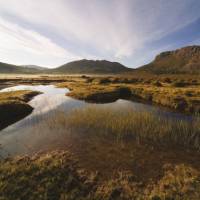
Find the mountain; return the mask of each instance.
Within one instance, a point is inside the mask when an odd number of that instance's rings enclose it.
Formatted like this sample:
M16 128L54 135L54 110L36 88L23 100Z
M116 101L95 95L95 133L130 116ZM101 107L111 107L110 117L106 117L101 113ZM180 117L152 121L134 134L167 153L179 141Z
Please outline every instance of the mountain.
M81 74L105 74L110 73L114 74L118 73L127 72L131 70L131 69L128 68L117 62L112 62L104 60L88 60L84 59L82 60L81 60L70 62L59 67L55 69L53 69L54 72L59 73Z
M21 73L23 70L24 69L18 66L9 64L0 62L0 73Z
M35 65L23 65L20 67L28 68L26 69L39 70L46 70L47 68Z
M23 73L27 74L31 73L29 74L34 73L40 73L38 72L42 70L35 69L37 68L31 67L20 66L4 63L0 62L0 73L3 73L7 74L5 73L11 74L9 73L16 74L14 73L19 74L21 73L22 75Z
M41 67L32 65L28 65L18 66L4 63L0 63L0 73L26 73L24 74L33 73L44 73L69 74L115 74L132 71L132 69L130 69L117 62L112 62L104 60L80 60L76 61L70 62L61 66L57 68L52 69L48 69Z
M195 45L197 46L189 46L178 49L174 51L170 51L164 52L156 56L155 60L149 64L148 64L137 69L137 71L144 71L158 74L163 73L177 74L178 73L185 73L200 74L200 46Z

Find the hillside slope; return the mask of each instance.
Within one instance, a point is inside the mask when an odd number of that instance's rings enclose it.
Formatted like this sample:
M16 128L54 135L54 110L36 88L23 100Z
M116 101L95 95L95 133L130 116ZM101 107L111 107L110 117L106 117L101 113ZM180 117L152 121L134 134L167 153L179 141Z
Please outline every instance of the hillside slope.
M27 74L31 73L29 74L36 73L41 73L41 70L37 69L33 67L29 67L21 66L14 65L0 62L0 73L3 74Z
M170 51L164 52L156 56L155 60L149 64L145 65L137 69L140 71L145 71L153 73L167 73L171 74L182 73L187 73L200 74L200 46L188 46L174 51Z
M91 74L97 74L118 73L127 72L131 70L131 69L128 68L117 62L112 62L104 60L87 60L83 59L85 60L80 60L71 62L61 66L53 70L53 72L59 73L63 73L80 74L84 74L82 73Z
M20 73L22 69L20 68L22 67L18 67L18 66L5 63L0 62L0 73Z
M39 71L43 70L47 70L47 68L35 65L22 65L20 66L26 68L24 69L28 69L31 70L29 69L34 70L41 70Z
M76 61L70 62L59 67L52 69L44 68L36 66L30 65L18 66L4 63L0 63L0 73L10 73L14 74L15 73L23 73L27 74L36 73L46 73L67 74L118 74L120 73L132 71L132 69L128 68L117 62L112 62L104 60L80 60Z

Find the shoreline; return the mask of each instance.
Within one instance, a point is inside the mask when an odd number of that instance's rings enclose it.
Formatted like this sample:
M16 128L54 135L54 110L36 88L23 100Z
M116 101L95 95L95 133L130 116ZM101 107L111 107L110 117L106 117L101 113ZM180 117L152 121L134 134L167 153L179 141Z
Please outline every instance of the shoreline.
M0 130L1 130L18 121L22 119L30 114L34 108L33 108L28 104L26 103L28 102L34 97L37 95L41 94L41 92L25 90L21 91L2 92L0 94L0 119L1 117L0 124Z

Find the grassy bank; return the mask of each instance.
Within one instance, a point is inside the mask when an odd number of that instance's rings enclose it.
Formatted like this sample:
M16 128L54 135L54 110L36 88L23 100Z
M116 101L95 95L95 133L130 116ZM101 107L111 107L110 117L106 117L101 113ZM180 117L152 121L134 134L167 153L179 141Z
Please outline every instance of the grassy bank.
M0 93L0 129L2 129L15 122L23 118L32 112L33 108L29 105L25 102L27 102L33 98L35 96L39 94L39 92L31 91L12 91L10 92L4 92Z
M124 77L107 77L105 78L91 77L84 76L82 77L67 80L64 82L57 84L58 87L68 87L71 91L68 95L75 98L91 102L110 102L114 101L119 98L126 99L130 99L134 100L145 101L148 103L154 103L174 109L190 113L196 113L200 112L200 85L198 77L189 76L184 79L182 76L163 76L159 77L155 76L151 77L145 76L141 78L132 77L128 76Z
M162 175L157 181L151 181L147 183L139 182L135 180L134 174L127 171L119 171L118 175L114 176L108 180L100 181L100 174L97 172L88 171L78 167L76 162L69 152L52 152L47 154L21 157L6 160L0 162L0 199L8 200L19 199L33 200L38 199L47 200L51 199L56 200L78 200L82 199L87 200L106 200L117 199L121 200L138 199L157 200L173 199L177 200L182 199L200 199L200 175L197 170L187 165L181 164L175 166L170 164L163 166L164 173Z
M20 75L16 76L6 75L1 75L0 80L1 84L56 84L60 87L66 87L72 90L68 95L78 99L94 102L102 103L103 102L110 102L114 101L119 98L130 98L134 100L144 101L148 103L154 103L177 110L185 112L192 113L200 112L200 77L197 75L168 75L154 75L146 73L134 73L132 74L126 74L119 76L96 76L78 75L74 76L60 75Z
M116 108L109 108L109 106L103 108L98 105L75 110L68 114L60 112L55 114L55 118L47 119L37 123L35 130L40 136L46 132L51 131L55 137L52 143L57 143L56 137L62 137L66 151L59 151L51 152L29 156L11 158L0 161L0 199L6 200L19 199L63 199L72 200L76 199L93 200L111 200L117 199L121 200L138 199L156 200L177 199L193 199L195 200L200 198L200 162L199 158L200 142L200 125L198 116L192 121L176 120L171 120L152 113L140 112L134 112L129 108L121 110ZM118 87L117 95L119 91L121 95L130 98L129 93L126 89L119 90L119 88L126 88L128 84L110 83L99 83L99 78L95 80L99 92L106 87L114 91ZM64 84L75 84L85 82L85 78L78 78L70 80ZM96 91L94 83L93 88L87 92ZM88 88L84 86L86 94ZM19 97L19 101L22 101L23 97ZM24 98L27 102L29 98ZM7 96L11 97L11 93Z

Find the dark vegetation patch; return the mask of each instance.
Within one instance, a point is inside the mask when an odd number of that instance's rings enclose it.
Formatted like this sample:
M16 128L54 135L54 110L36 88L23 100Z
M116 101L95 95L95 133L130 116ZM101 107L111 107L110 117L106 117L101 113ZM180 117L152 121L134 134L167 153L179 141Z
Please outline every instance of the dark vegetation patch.
M0 129L2 129L15 122L23 118L32 112L33 108L29 105L25 102L27 102L37 95L41 93L33 91L32 91L14 91L10 92L6 92L0 93Z
M177 87L184 87L188 85L190 85L182 80L179 80L174 82L173 81L172 86Z

